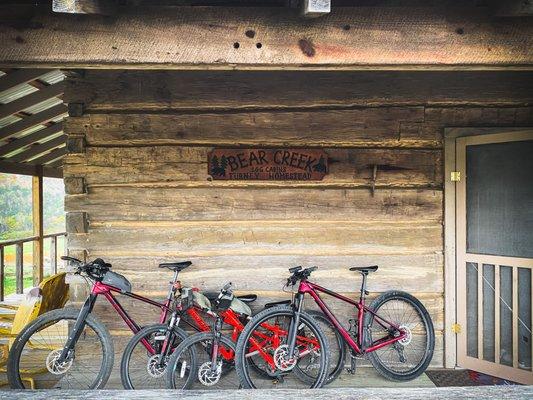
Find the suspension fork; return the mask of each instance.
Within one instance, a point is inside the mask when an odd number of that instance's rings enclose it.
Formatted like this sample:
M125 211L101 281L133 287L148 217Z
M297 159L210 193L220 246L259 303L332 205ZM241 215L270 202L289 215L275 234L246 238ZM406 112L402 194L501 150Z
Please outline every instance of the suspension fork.
M170 351L173 341L174 332L174 328L179 324L180 320L180 316L176 310L172 314L168 324L167 325L164 339L161 350L161 355L159 358L158 363L160 366L163 365L165 357Z
M221 317L217 315L214 327L214 338L212 347L211 362L211 373L216 373L217 367L217 358L221 335L222 326L223 322Z
M288 354L289 358L294 358L294 352L296 343L296 339L298 328L300 323L300 319L303 302L303 293L298 293L295 297L293 308L293 317L290 324L288 332Z
M59 363L65 362L68 357L70 356L75 345L79 339L83 330L85 326L88 315L91 313L97 298L98 294L91 293L86 300L79 313L75 323L72 329L69 333L69 336L67 340L57 361Z

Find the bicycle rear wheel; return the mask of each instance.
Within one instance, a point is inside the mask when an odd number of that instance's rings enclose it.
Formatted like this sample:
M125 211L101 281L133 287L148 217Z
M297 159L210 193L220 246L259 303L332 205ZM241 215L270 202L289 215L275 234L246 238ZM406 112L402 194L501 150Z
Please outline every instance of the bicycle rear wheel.
M378 372L388 379L398 381L406 381L414 379L424 372L432 359L435 342L434 329L429 313L419 300L406 292L396 291L389 291L376 298L368 308L385 320L395 324L407 332L407 336L401 340L372 352L367 353L369 359ZM367 347L377 340L390 336L386 328L378 323L378 318L369 312L365 315L365 326L369 327L367 338Z
M198 333L187 338L176 348L169 361L167 368L166 376L167 388L172 389L220 390L223 389L236 389L240 387L240 382L234 370L234 365L235 345L232 340L224 336L220 337L219 347L216 355L213 354L214 333L208 332L203 333ZM215 364L212 369L213 359L215 359Z
M235 360L237 373L244 388L280 389L289 388L317 388L322 386L328 375L329 349L326 337L313 317L303 311L300 315L300 322L298 327L296 345L296 355L293 359L288 357L287 333L295 312L291 307L279 306L264 310L256 315L245 327L238 340ZM300 372L305 373L305 379L300 379ZM257 367L263 372L258 374Z
M91 315L87 317L84 329L74 347L72 354L61 364L57 360L81 311L67 308L50 311L39 317L27 326L16 338L10 352L7 367L8 379L12 388L17 389L33 388L52 389L96 389L103 388L109 378L113 363L114 355L112 339L107 329L98 319Z
M166 356L162 364L159 364L160 351L166 334L167 326L163 324L148 326L142 329L134 335L127 345L122 356L120 372L122 383L125 389L161 389L166 388L165 375L167 365L170 354ZM171 339L171 352L189 335L180 328L175 327ZM151 354L143 344L143 341L147 341L157 353Z

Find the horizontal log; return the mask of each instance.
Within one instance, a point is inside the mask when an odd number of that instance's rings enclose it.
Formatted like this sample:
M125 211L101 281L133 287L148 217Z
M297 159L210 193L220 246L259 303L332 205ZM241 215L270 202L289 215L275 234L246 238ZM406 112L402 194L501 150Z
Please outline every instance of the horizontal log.
M111 19L100 15L85 19L33 7L26 13L18 7L0 9L3 23L0 38L4 48L0 58L0 64L7 65L85 68L97 67L164 68L204 68L212 66L225 69L244 68L332 68L369 69L379 65L389 69L433 67L437 69L519 67L533 64L531 52L533 29L526 19L494 20L488 8L476 7L364 7L334 8L330 14L316 21L304 21L297 10L282 8L220 8L216 7L192 8L126 7ZM257 33L252 41L245 33L249 29ZM69 49L65 52L64 43L69 43Z
M211 180L207 165L208 153L213 149L208 147L150 146L146 147L123 148L117 147L108 148L88 147L85 157L85 163L73 164L67 163L64 176L84 176L88 185L122 183L153 183L171 181L175 182L179 181L205 183ZM386 149L351 149L325 148L328 158L329 171L322 181L312 183L326 184L331 183L370 184L373 179L373 168L377 164L376 184L383 186L417 186L440 187L442 183L442 150ZM255 182L254 186L261 186L261 182Z
M500 386L432 387L423 388L417 387L398 387L400 383L395 383L393 388L374 387L370 388L330 388L319 390L310 389L306 390L297 389L261 390L254 390L253 395L266 400L272 400L280 398L290 398L296 400L305 400L311 398L318 400L333 400L357 398L366 398L394 400L410 400L419 399L446 400L454 398L484 400L505 398L510 399L524 399L533 397L533 386L510 385ZM98 400L120 400L126 396L133 400L147 400L156 397L161 400L173 400L178 396L184 400L219 400L221 391L213 391L139 390L134 391L112 390L85 391L79 390L59 390L53 393L60 399L87 398ZM25 391L12 391L12 400L49 400L50 394L46 391ZM223 395L233 399L246 399L250 392L239 390L225 390Z
M153 296L164 298L168 290L167 283L172 274L169 270L157 268L159 263L181 261L187 259L194 264L180 274L180 278L184 285L199 287L203 290L216 291L226 282L231 281L235 290L241 293L252 291L265 298L282 297L287 294L281 291L288 275L288 268L299 265L306 266L316 265L320 268L312 275L314 281L339 292L350 293L358 291L360 286L360 275L347 269L352 266L379 265L379 270L369 278L368 288L372 293L401 288L406 291L419 293L430 292L442 292L443 288L442 276L443 264L442 253L380 255L376 254L347 256L335 255L263 255L259 256L247 255L234 256L226 255L204 257L196 256L187 257L178 255L174 256L118 255L110 255L105 251L97 249L89 253L88 259L102 257L113 265L112 269L125 275L133 284L134 290Z
M188 221L184 222L168 221L142 222L114 224L104 222L101 226L89 224L89 234L69 234L68 241L69 248L86 249L90 252L96 250L113 255L128 253L132 255L147 255L188 257L192 255L212 256L225 254L230 255L252 255L271 254L300 255L304 254L317 255L396 254L417 254L438 251L442 251L442 225L435 223L418 224L414 223L380 223L376 225L341 221L287 221Z
M414 146L414 144L402 143L397 139L401 122L423 122L425 110L421 107L384 107L361 109L278 112L183 114L88 114L81 117L68 117L65 123L65 132L73 134L84 134L89 145L98 146L122 146L164 144L208 145L214 143L227 146L244 145L284 145L290 142L292 146L354 146L359 145L367 147L378 146ZM434 146L441 137L416 137L422 143L418 146Z
M85 103L87 113L99 110L127 112L134 110L189 110L264 109L339 107L399 105L529 105L533 99L533 73L520 71L508 72L434 72L429 71L409 72L347 72L337 73L314 71L239 71L235 72L211 71L184 71L180 72L160 71L88 71L83 79L68 79L64 101Z
M215 220L282 220L287 219L310 220L328 220L332 218L344 220L369 221L442 221L442 192L434 190L386 189L377 189L373 197L368 189L307 189L303 188L263 189L229 189L215 190L211 188L199 189L178 189L170 188L141 190L129 187L97 187L91 189L90 194L74 195L67 195L65 199L65 209L71 212L82 211L87 212L92 222L121 221L148 221L167 220L170 216L174 221ZM83 190L76 186L77 191Z

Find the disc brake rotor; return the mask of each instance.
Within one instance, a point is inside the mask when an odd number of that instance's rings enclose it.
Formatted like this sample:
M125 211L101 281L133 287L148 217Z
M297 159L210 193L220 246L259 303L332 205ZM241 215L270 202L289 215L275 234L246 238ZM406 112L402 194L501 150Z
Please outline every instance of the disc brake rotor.
M74 360L74 356L68 356L70 357L61 363L57 361L60 357L63 349L57 349L50 352L46 359L46 364L47 370L51 373L55 375L61 375L65 373L70 369L72 365Z
M298 360L297 354L292 358L288 357L289 352L289 348L287 344L279 346L274 353L274 362L277 368L282 371L288 371L293 369L296 364Z
M405 325L402 325L398 327L401 331L405 332L405 337L401 339L398 341L401 345L405 346L409 345L412 339L412 333L410 329Z
M168 358L169 357L164 357L164 359L162 363L159 362L159 357L161 356L156 354L150 357L147 364L147 371L150 376L154 378L158 378L162 376L164 373L166 369Z
M200 382L205 386L212 386L216 384L220 379L222 372L222 362L217 363L214 373L211 368L212 363L208 361L203 363L200 367L198 371L198 378Z

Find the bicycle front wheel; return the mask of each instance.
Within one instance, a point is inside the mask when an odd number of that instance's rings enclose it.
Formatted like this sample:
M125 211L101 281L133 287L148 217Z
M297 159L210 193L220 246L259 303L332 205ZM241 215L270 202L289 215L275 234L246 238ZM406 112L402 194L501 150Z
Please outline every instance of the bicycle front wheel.
M235 343L224 335L220 337L218 348L215 355L214 346L215 334L211 332L204 333L198 333L187 338L176 348L169 361L166 376L167 388L174 389L216 390L227 389L237 389L241 385L234 369Z
M65 345L80 312L76 309L66 308L51 311L40 316L27 326L16 338L11 348L7 367L8 379L12 388L17 389L35 388L42 389L96 389L103 388L108 381L113 365L114 353L112 339L107 329L98 319L91 315L87 317L84 328L71 353L63 363L57 361Z
M406 292L396 291L389 291L379 296L368 306L375 314L368 312L365 317L365 327L368 327L367 338L367 347L383 339L390 338L390 327L384 321L394 324L406 332L406 337L389 345L368 353L368 357L375 369L382 375L388 379L396 381L406 381L414 379L424 372L432 359L435 342L434 328L429 313L419 300Z
M256 315L245 327L238 340L235 360L237 373L244 388L280 389L287 388L318 388L323 385L328 375L329 351L328 340L313 317L303 311L300 315L300 321L297 330L295 352L292 356L288 354L288 331L294 316L294 312L291 307L279 306L264 310Z
M170 338L170 350L168 354L164 356L160 353L167 330L167 326L163 324L158 324L146 327L137 332L128 343L122 356L120 373L122 382L125 389L162 389L166 387L165 379L165 374L169 358L172 352L187 336L187 333L180 328L175 327ZM145 348L146 343L149 347Z

